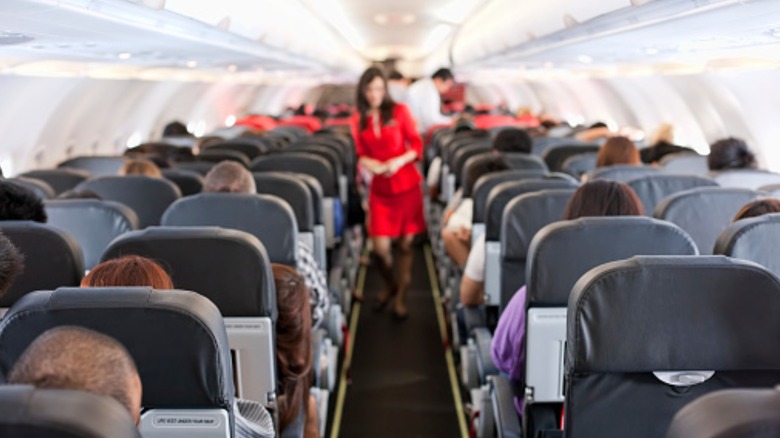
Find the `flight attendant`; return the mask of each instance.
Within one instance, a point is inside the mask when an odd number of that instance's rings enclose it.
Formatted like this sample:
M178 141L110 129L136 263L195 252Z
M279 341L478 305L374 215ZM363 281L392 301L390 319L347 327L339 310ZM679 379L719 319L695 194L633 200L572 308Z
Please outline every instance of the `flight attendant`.
M394 296L393 313L399 319L407 318L408 313L405 303L405 294L411 280L412 246L414 236L425 231L421 185L422 177L415 164L422 156L422 142L410 112L405 105L393 102L388 92L386 78L380 69L373 67L365 71L361 77L357 89L357 112L352 116L351 126L360 165L373 175L369 190L369 218L368 231L373 243L374 253L380 271L388 287L377 296L376 307L380 311ZM392 243L397 238L397 256L393 258Z

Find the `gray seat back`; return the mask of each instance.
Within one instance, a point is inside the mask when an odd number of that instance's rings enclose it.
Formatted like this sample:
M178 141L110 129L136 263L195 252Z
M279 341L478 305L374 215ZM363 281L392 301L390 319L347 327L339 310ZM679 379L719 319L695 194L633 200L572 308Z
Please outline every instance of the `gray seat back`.
M565 143L556 145L545 149L541 156L547 165L548 169L552 172L561 171L564 163L569 157L584 153L597 153L600 148L599 145L592 144L572 143L571 140Z
M69 168L61 168L57 169L44 169L29 171L18 175L22 177L35 179L43 181L49 185L54 191L56 195L60 194L75 187L80 183L88 179L90 176L89 172L81 170Z
M161 221L163 226L215 226L243 231L253 235L263 244L272 262L295 266L298 234L298 229L293 211L283 199L269 195L222 193L202 193L181 199L173 203L165 212Z
M79 286L84 273L84 264L82 252L77 241L68 233L50 225L29 221L0 221L0 229L20 251L24 257L24 269L5 294L0 299L0 307L9 307L21 297L30 292L41 289L51 289L63 286Z
M725 187L743 188L748 189L755 190L763 186L774 184L780 184L780 174L756 169L744 169L740 170L731 170L713 173L712 177L720 186Z
M565 428L569 437L659 437L665 435L674 415L687 403L707 393L726 388L743 387L768 387L780 381L780 350L766 347L780 337L780 284L775 276L754 263L720 257L637 257L600 266L586 273L574 286L568 305L567 315Z
M684 152L680 152L666 155L662 157L659 163L662 169L667 172L681 174L707 176L709 172L707 161L707 156Z
M505 208L502 219L500 239L501 257L501 308L505 307L515 292L522 286L526 284L526 262L529 246L536 233L547 225L561 220L566 207L576 189L549 189L523 194L512 199Z
M771 184L763 186L758 188L758 191L765 193L767 197L780 198L780 184Z
M56 167L61 168L69 168L86 171L93 177L118 175L125 162L125 158L120 156L80 156L72 158L61 163Z
M599 180L610 180L625 183L631 180L639 178L644 176L656 174L660 172L657 168L649 166L615 165L613 166L609 166L597 168L587 173L588 181Z
M108 287L104 288L59 288L54 291L38 291L27 295L13 306L0 324L0 373L6 375L23 352L40 334L54 327L72 325L88 328L112 337L125 346L135 362L143 385L142 406L146 409L219 409L227 412L232 425L234 391L229 348L222 316L214 304L200 294L179 290L155 290L143 287Z
M656 206L661 200L673 194L684 191L700 187L717 187L717 183L709 178L691 175L655 173L636 178L627 182L627 183L635 192L642 202L644 208L645 214L652 216Z
M181 169L163 169L162 174L164 178L174 183L179 189L183 197L194 194L201 193L204 186L204 178L199 172Z
M580 179L585 174L595 169L596 168L597 152L588 152L586 153L580 153L569 157L563 162L561 171L574 177Z
M338 196L337 175L328 161L324 158L310 153L300 152L288 152L284 153L278 153L259 157L252 162L251 169L254 172L273 171L289 171L299 173L307 174L317 179L322 187L324 196L332 198Z
M226 150L239 152L245 155L250 160L252 160L266 152L268 148L262 143L258 141L250 140L241 138L237 138L231 140L215 144L207 147L206 150Z
M78 185L77 190L89 189L98 194L102 199L115 201L126 205L135 211L138 216L140 229L148 226L159 225L163 212L175 201L181 197L181 193L175 184L165 179L138 175L129 175L127 176L108 176L100 177L86 181Z
M272 195L282 199L290 206L294 213L299 232L312 232L314 224L314 205L311 192L308 186L298 177L294 175L278 172L257 172L253 174L258 194Z
M53 188L46 182L38 179L23 177L18 177L6 180L24 188L34 193L39 198L42 200L52 199L56 197L56 194Z
M689 234L696 243L701 254L706 255L712 254L713 248L718 235L730 224L738 211L744 205L760 196L759 192L746 189L713 187L703 187L676 193L666 198L659 203L654 212L654 217L674 223L679 226Z
M204 176L215 166L216 166L217 162L199 161L186 161L184 162L179 162L173 163L173 169L181 170L192 171Z
M489 145L476 144L462 147L457 150L453 155L449 168L450 173L454 175L456 187L460 187L466 183L469 168L479 162L491 159L494 156Z
M214 163L218 163L224 161L232 161L240 164L247 168L251 160L243 153L238 151L225 149L219 149L207 148L203 150L195 157L197 161L204 161Z
M127 409L116 400L107 396L101 396L91 392L61 389L37 389L30 385L7 385L0 387L0 412L4 412L0 419L0 436L7 437L46 438L142 438Z
M487 206L488 196L491 190L499 184L504 182L531 179L542 179L547 173L543 171L515 170L507 170L490 173L479 178L474 185L471 196L474 202L473 219L473 223L485 223L487 212Z
M639 255L697 255L698 251L694 242L687 233L672 223L646 217L632 216L588 217L573 220L556 222L541 229L533 238L529 247L526 276L528 284L527 302L529 306L552 307L565 307L572 288L579 278L591 269L602 264Z
M90 270L99 263L102 254L112 240L124 233L138 229L138 218L134 211L122 204L116 202L93 199L75 199L71 200L54 200L45 202L45 206L49 224L66 231L79 243L84 255L84 269Z
M520 170L534 170L547 172L548 170L546 163L542 159L537 156L529 154L514 152L516 153L505 153L503 154L511 169Z
M762 266L780 278L780 258L776 252L780 246L780 212L736 221L725 228L718 237L714 249L714 253L740 259L749 260Z
M676 413L666 438L767 438L780 436L780 390L776 387L772 389L730 389L715 391L693 401Z

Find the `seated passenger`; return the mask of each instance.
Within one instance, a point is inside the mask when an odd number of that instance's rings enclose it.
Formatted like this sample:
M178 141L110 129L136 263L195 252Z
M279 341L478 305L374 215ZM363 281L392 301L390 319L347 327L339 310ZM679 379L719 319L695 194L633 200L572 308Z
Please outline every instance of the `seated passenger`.
M311 371L313 362L312 351L311 316L306 310L308 306L308 294L303 278L293 269L284 265L272 264L277 298L278 315L276 326L276 354L278 366L279 407L280 430L284 436L284 430L289 426L302 426L304 438L317 438L319 433L316 398L309 393Z
M120 170L120 175L143 175L156 178L162 178L161 172L158 166L150 160L146 159L128 159Z
M657 163L666 155L683 152L695 154L696 152L692 149L674 144L674 129L673 125L666 123L662 123L653 134L649 142L650 146L640 150L641 161L646 164L653 164Z
M626 137L620 136L615 136L608 139L600 148L597 155L596 168L617 165L630 165L637 166L641 164L640 155L636 146L631 140Z
M491 356L494 363L501 372L507 374L513 383L522 383L524 377L525 351L526 286L524 284L514 295L502 313L495 331L491 347ZM564 212L563 220L573 220L581 217L598 216L640 216L644 214L642 203L633 190L625 184L607 180L598 180L583 184L571 198ZM519 413L522 413L522 399L515 398L515 405Z
M19 358L10 371L8 377L8 383L33 385L37 388L80 390L114 398L124 406L137 424L140 418L142 389L140 377L132 358L123 345L110 337L85 328L72 326L62 326L48 330L35 339Z
M493 151L500 153L521 153L530 154L532 150L533 141L530 135L524 130L516 128L505 128L498 133L493 141L492 147Z
M735 216L734 221L765 215L765 214L780 213L780 199L769 198L755 200L743 206Z
M326 310L329 304L329 291L324 273L318 265L311 250L304 244L297 242L297 269L303 275L311 294L311 306L313 327L318 327L324 318ZM218 192L252 194L256 193L255 181L251 173L239 163L228 161L222 161L211 169L206 175L203 192Z
M43 201L30 190L26 188L9 181L0 181L0 220L29 220L44 223L48 220L44 207Z
M122 257L106 261L93 268L81 283L81 287L147 286L159 290L173 289L174 285L169 275L159 264L152 260L141 256L128 255ZM270 438L275 436L273 424L271 417L267 410L256 401L236 399L235 419L236 417L236 436L240 438Z
M471 248L471 233L473 210L473 201L469 198L461 200L456 209L450 214L446 213L443 219L444 225L441 232L442 239L448 255L459 267L463 267L466 263ZM509 165L502 156L496 156L488 160L481 161L470 167L463 183L468 192L472 191L477 180L482 176L490 173L509 169Z
M708 166L711 171L720 171L734 169L753 169L757 168L757 162L755 156L744 141L730 136L729 138L718 140L710 146L710 153L708 157Z
M0 232L0 299L7 292L17 277L24 270L23 256L15 245L4 235Z

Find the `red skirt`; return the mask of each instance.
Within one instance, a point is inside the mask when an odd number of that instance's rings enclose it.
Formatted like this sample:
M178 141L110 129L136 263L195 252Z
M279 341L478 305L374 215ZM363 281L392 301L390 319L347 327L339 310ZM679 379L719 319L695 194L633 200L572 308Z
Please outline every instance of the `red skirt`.
M424 232L426 228L425 224L422 189L417 186L404 192L388 196L375 194L370 190L369 199L369 228L368 232L370 236L380 236L393 238L408 235L416 235Z

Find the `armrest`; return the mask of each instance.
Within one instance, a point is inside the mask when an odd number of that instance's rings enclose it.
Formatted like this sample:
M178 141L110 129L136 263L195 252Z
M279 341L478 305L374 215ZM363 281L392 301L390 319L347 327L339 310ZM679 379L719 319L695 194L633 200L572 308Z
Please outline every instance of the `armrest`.
M490 377L490 390L496 426L499 438L522 438L522 426L514 404L513 396L513 389L511 384L507 378L501 375Z
M483 383L487 377L499 374L498 370L492 361L491 352L492 335L485 327L475 329L472 333L475 340L475 344L477 351L477 362L480 379Z

